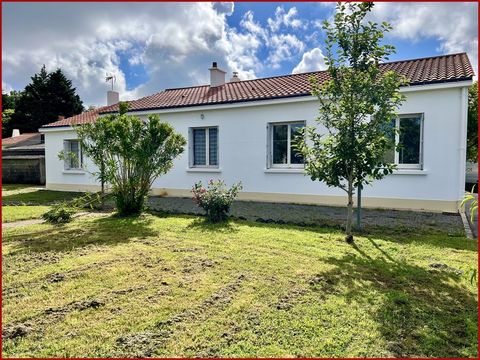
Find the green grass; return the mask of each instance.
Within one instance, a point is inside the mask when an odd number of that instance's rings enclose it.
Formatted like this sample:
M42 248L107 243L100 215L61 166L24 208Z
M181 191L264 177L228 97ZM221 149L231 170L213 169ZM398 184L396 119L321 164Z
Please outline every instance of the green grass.
M38 187L40 185L20 184L2 184L2 192L7 192L20 191L24 189L26 189L34 187Z
M385 234L380 232L357 238L354 246L346 244L341 233L330 229L233 221L226 225L206 225L198 218L186 216L164 216L145 215L139 218L83 217L65 226L39 225L3 230L3 356L8 357L126 357L136 356L265 357L477 357L477 302L476 289L467 276L477 265L477 242L440 234Z
M2 223L18 221L24 220L41 218L41 215L47 211L51 207L47 206L2 206Z
M69 200L82 195L82 193L74 192L69 192L46 190L41 186L17 184L4 184L2 187L2 205L43 205L57 203L65 200Z

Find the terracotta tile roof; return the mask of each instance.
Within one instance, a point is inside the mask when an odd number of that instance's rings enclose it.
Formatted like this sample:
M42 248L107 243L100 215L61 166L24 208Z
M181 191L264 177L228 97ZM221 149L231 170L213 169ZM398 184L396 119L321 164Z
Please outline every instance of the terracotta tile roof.
M129 101L129 110L134 111L199 106L272 99L310 95L311 88L309 78L316 77L320 83L328 79L328 72L320 71L235 82L212 88L208 85L170 89L133 101ZM454 81L469 80L475 75L466 53L455 54L424 58L391 62L385 63L380 65L383 71L393 70L406 77L411 85L418 85ZM100 114L118 111L118 105L100 108L94 111L78 115L74 117L52 123L44 126L64 126L92 121Z
M18 146L23 143L28 141L33 140L37 137L38 137L38 141L40 141L41 134L39 133L24 133L17 136L2 139L2 147L9 147Z
M65 126L78 125L95 121L98 117L100 113L105 112L117 110L116 106L115 105L111 106L105 106L97 108L93 110L87 111L77 115L67 118L62 119L42 126L43 128L48 127L56 127Z

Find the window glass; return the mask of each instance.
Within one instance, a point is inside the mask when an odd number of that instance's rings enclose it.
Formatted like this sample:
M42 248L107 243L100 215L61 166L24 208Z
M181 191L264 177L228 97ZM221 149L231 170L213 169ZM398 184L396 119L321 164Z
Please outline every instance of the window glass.
M388 149L385 153L383 159L386 163L391 163L391 164L395 163L395 137L396 119L393 119L390 124L390 125L385 131L390 143L390 147Z
M400 120L399 149L399 164L420 164L420 148L421 126L421 117L411 117L407 118L402 117Z
M190 130L192 145L191 149L192 153L190 154L191 158L191 166L218 166L218 127L207 127L205 128L191 128Z
M296 142L298 136L301 134L301 130L304 128L304 124L300 123L296 123L298 124L291 124L290 126L291 134L290 138L291 142L290 145L290 163L293 164L303 164L304 162L303 156L294 149L294 146Z
M273 164L287 164L288 135L288 125L273 125L273 142L272 146L273 152Z
M80 147L80 144L78 140L64 140L64 151L65 155L64 164L64 169L81 169L83 163L82 159L82 155Z
M74 140L75 141L69 141L70 149L70 157L69 155L70 163L70 168L77 169L75 168L80 168L79 163L80 159L79 142Z
M205 129L193 129L193 159L194 157L193 165L206 165L206 134Z
M218 129L216 128L210 128L209 131L209 165L215 166L218 165L218 150L217 152L218 146Z

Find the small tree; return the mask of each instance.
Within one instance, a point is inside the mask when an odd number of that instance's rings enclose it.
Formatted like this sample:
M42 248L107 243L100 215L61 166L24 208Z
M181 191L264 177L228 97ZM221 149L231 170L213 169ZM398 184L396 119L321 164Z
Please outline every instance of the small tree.
M473 85L469 88L468 95L468 114L467 137L467 160L473 162L477 162L478 156L478 83L476 80Z
M118 212L122 215L139 214L143 209L144 202L154 180L159 176L169 171L173 165L173 160L184 151L186 141L182 135L176 133L171 125L160 122L159 116L151 114L146 122L136 116L126 114L127 104L120 104L120 113L101 117L94 123L78 126L77 132L84 154L91 155L91 159L100 170L104 165L104 181L111 185Z
M386 59L395 51L393 46L380 44L384 33L392 28L386 23L378 24L365 21L365 17L372 8L374 3L364 3L337 3L333 25L326 20L323 26L326 31L326 61L330 78L321 85L312 77L312 92L320 101L320 112L317 123L327 129L327 134L320 134L315 127L307 127L297 146L305 159L305 172L314 180L324 181L328 186L336 187L346 191L348 198L348 208L346 228L346 242L352 242L353 196L357 187L361 188L376 179L381 179L392 172L395 166L384 159L385 153L395 145L392 141L394 130L392 123L397 110L404 98L399 92L399 88L403 83L401 76L391 71L382 72L378 64Z

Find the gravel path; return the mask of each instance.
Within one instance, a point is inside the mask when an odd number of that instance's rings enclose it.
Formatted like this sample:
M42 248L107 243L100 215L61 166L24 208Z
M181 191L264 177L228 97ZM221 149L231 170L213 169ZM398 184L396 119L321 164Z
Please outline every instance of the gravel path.
M2 223L2 228L14 228L19 227L26 226L43 223L45 221L42 219L28 219L30 220L25 220L12 222Z
M237 218L262 222L281 222L305 225L320 225L341 226L345 225L346 209L342 207L261 202L237 201L231 207L231 215ZM449 214L409 211L374 209L362 209L362 226L379 226L409 230L435 230L455 234L464 233L463 224L459 214ZM193 214L204 214L203 210L197 207L190 198L166 197L151 197L148 204L152 210L174 213Z

